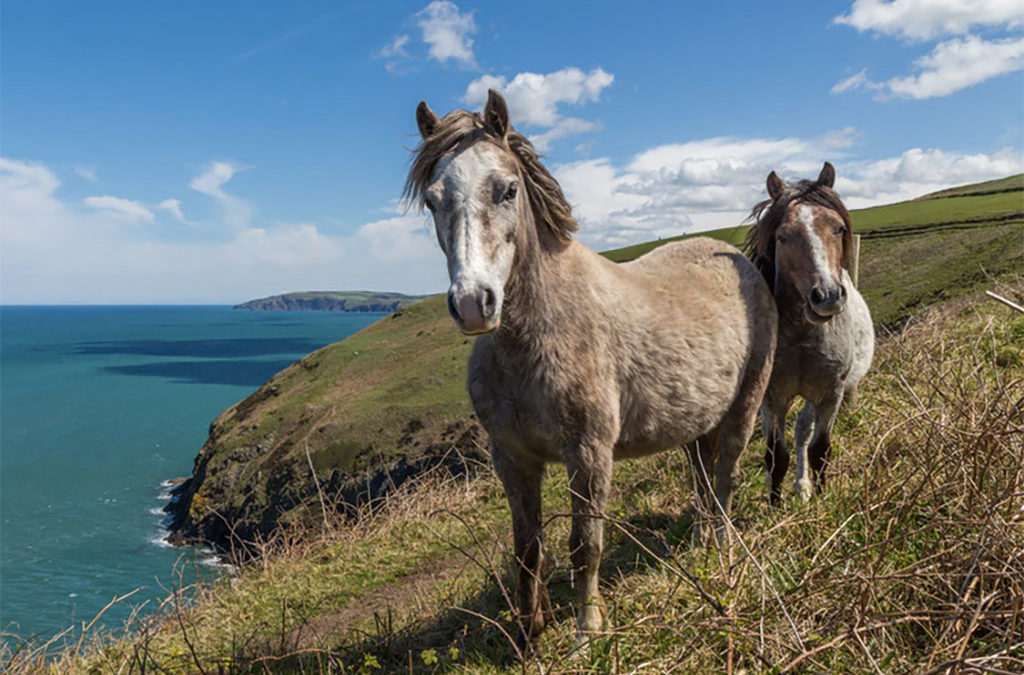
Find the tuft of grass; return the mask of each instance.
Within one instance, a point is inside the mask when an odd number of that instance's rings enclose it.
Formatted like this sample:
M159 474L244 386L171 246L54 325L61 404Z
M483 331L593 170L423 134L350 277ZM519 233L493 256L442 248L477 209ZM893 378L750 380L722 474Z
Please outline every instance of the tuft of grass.
M994 302L970 300L927 309L880 342L873 370L859 388L858 404L840 413L826 490L806 505L794 496L775 510L763 502L759 438L745 455L733 529L717 548L693 548L690 543L692 483L682 451L616 465L601 580L607 605L606 631L583 650L574 645L572 574L568 559L567 481L560 466L550 469L544 492L547 546L553 562L547 574L557 621L541 636L538 655L512 662L512 583L508 512L498 482L487 472L471 479L435 474L392 494L384 508L355 521L335 521L318 535L280 536L239 576L197 591L193 602L169 601L165 615L140 622L120 641L65 653L51 665L63 672L355 673L846 672L924 673L1021 672L1024 662L1024 366L1004 354L1024 340L1024 317ZM1001 290L1020 299L1024 285Z

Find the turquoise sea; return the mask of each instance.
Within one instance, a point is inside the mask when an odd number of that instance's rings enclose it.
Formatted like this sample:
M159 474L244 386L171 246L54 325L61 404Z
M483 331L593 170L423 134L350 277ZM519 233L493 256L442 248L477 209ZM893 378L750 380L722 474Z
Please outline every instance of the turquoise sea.
M74 623L89 620L114 597L142 587L129 601L114 606L102 616L106 627L119 627L134 607L146 602L145 612L178 583L217 573L208 552L170 548L162 540L162 507L166 504L167 480L190 475L193 458L205 440L210 422L225 408L247 396L272 375L309 352L351 334L380 318L380 314L309 312L251 312L223 307L5 307L0 308L0 632L49 637Z

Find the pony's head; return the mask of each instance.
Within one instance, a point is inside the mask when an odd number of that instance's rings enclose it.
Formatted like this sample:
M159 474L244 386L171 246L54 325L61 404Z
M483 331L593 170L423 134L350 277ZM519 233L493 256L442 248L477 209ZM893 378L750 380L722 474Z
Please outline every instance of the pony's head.
M767 188L771 198L755 206L751 216L757 220L748 235L747 250L778 297L780 285L795 289L804 302L803 311L806 320L815 324L825 323L844 309L847 292L843 284L843 269L848 268L852 242L851 220L848 212L833 189L835 174L834 167L826 161L816 181L804 180L788 187L773 170L767 178Z
M558 184L544 168L529 141L510 126L507 106L501 95L492 89L482 115L462 110L453 111L441 119L421 100L415 112L421 140L405 185L405 198L429 209L433 217L437 239L446 256L451 284L448 293L448 311L464 334L482 334L498 329L507 285L517 262L518 251L526 244L526 223L534 223L557 241L567 242L577 226Z

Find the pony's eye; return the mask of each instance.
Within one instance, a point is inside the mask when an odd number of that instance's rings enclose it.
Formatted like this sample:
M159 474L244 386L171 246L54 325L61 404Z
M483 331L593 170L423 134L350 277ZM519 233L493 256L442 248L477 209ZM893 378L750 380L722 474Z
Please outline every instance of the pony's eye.
M781 234L776 234L776 239L779 244L785 244L787 240L785 236Z
M502 199L502 200L506 202L510 202L514 200L517 194L518 190L518 181L512 181L509 185Z
M847 229L845 225L840 225L835 228L834 229L834 233L838 235L845 233Z
M429 194L424 196L424 204L429 211L434 212L436 208L434 201L433 196Z

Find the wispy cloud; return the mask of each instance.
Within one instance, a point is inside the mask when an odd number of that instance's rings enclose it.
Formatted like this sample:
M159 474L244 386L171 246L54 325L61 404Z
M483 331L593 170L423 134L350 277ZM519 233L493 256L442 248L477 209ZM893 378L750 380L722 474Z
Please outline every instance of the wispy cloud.
M155 208L169 212L178 222L189 225L194 224L185 219L181 208L181 204L180 200L171 198L158 203Z
M75 165L73 169L76 174L82 178L91 182L96 182L98 177L97 174L97 168L93 165Z
M140 202L112 196L94 196L85 198L83 203L112 217L125 222L138 223L142 222L151 223L155 221L155 215Z
M237 63L245 61L261 53L283 45L311 32L339 17L345 10L337 10L316 17L308 22L290 29L282 33L257 44L251 48L235 56L233 60Z
M237 229L248 227L252 213L252 209L248 202L240 198L225 192L222 187L233 178L236 173L248 167L222 161L215 161L210 163L207 169L189 182L189 187L216 200L222 208L225 223Z

